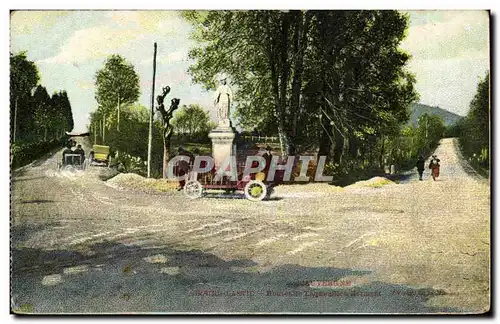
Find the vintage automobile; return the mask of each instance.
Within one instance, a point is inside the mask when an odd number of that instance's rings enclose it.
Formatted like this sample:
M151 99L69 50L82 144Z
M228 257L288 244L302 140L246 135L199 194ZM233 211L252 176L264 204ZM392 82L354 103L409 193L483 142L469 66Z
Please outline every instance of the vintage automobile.
M90 133L88 132L78 133L80 132L66 132L66 148L62 154L62 159L57 162L58 169L61 170L73 171L76 170L85 170L87 164L85 159L84 151L80 152L72 150L72 148L76 147L78 143L82 143L81 138L88 137Z
M110 148L109 146L101 145L93 145L93 148L89 155L89 165L102 165L109 166L110 162Z
M262 172L252 173L247 176L243 176L245 165L241 162L237 167L238 180L233 181L227 177L222 177L220 180L215 177L216 171L214 167L209 173L199 174L192 172L192 165L186 166L185 170L188 175L188 179L185 183L183 189L186 196L191 199L195 199L201 197L209 190L223 190L227 192L234 192L238 191L243 192L246 199L253 201L259 201L270 198L275 186L283 183L284 170L277 170L273 181L266 181L267 171ZM177 165L174 169L174 173L178 176L185 174L182 170L182 165Z

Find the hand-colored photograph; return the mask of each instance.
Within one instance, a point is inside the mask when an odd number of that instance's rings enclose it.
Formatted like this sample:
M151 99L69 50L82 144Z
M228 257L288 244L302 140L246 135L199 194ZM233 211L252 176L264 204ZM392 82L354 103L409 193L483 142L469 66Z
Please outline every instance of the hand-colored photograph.
M401 315L484 314L491 311L491 285L490 10L308 10L10 10L10 312L15 315L186 314L397 314Z

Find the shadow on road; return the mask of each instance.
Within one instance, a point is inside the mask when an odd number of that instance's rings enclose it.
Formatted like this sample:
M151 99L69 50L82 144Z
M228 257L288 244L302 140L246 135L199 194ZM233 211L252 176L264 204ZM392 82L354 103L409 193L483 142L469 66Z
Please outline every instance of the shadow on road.
M242 193L223 193L225 194L217 193L213 193L207 192L209 193L204 194L202 198L205 199L205 198L212 199L240 199L245 200L246 198L244 194ZM266 201L278 201L283 199L282 197L274 196L263 200Z
M395 182L396 183L406 183L410 181L410 178L412 178L412 176L415 176L416 172L413 172L409 171L402 174L398 174L390 175L387 176L388 179Z
M426 302L433 296L444 295L444 291L429 288L421 289L381 282L373 282L358 286L349 284L349 278L366 276L371 271L323 267L308 267L292 264L281 265L265 271L254 261L246 259L224 260L213 254L197 250L184 250L168 246L149 248L107 241L89 246L83 251L56 250L52 251L26 248L14 249L12 253L12 290L14 310L24 309L34 313L45 313L62 312L69 313L150 312L260 312L315 313L319 312L338 313L417 313L458 312L452 309L439 309L426 306ZM343 286L310 288L313 280L327 283L344 282Z
M12 183L13 182L28 181L42 179L47 177L44 176L38 176L34 177L24 178L20 176L16 176L16 177L12 179Z
M55 201L53 200L47 200L43 199L39 199L37 200L22 201L19 203L24 204L32 204L47 203L51 203Z
M11 225L10 230L11 244L15 245L18 242L22 242L33 236L37 232L56 226L62 225L58 222L50 222L48 223L33 225Z

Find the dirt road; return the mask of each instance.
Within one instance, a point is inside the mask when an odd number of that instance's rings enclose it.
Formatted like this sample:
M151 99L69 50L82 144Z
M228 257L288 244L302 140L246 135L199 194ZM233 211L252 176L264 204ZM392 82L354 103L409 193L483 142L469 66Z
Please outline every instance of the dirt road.
M474 175L459 156L452 139L444 139L436 152L442 162L441 178L434 182L427 171L422 182L413 175L407 183L387 185L380 188L349 188L332 190L326 185L287 186L278 189L271 200L257 203L237 197L210 196L196 200L188 200L180 193L149 195L110 187L92 172L74 175L53 172L56 156L15 173L12 185L12 307L15 311L41 313L59 312L72 313L105 312L269 312L386 313L483 312L489 309L490 233L490 195L489 182ZM318 187L326 190L309 190Z

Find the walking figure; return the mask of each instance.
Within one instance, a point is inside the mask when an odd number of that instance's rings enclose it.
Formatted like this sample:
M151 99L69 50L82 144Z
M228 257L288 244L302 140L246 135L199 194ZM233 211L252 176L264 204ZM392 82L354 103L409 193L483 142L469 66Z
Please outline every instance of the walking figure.
M440 159L438 159L436 155L432 155L432 157L429 164L429 169L431 169L431 173L434 181L439 177L440 169Z
M423 156L421 155L420 155L416 163L417 170L419 174L419 180L422 181L423 179L423 174L425 167L425 160Z

